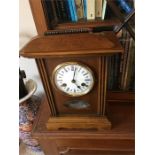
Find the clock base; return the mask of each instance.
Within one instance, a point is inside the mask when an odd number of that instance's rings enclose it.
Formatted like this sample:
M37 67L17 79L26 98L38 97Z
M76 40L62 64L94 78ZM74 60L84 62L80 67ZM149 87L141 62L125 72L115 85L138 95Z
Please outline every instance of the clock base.
M66 116L61 116L57 117L50 117L47 123L46 124L47 129L52 131L59 130L100 130L111 129L111 123L107 118L106 116L98 117L90 117L74 116L70 116L72 117Z

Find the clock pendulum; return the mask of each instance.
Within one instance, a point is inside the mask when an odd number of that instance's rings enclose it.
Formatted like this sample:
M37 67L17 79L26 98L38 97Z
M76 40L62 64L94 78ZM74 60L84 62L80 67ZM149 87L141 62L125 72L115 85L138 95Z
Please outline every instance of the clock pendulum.
M63 129L67 130L80 129L84 130L91 129L102 130L111 128L111 122L107 119L106 114L106 89L108 66L108 56L117 53L123 52L123 49L118 40L113 32L106 32L102 33L81 33L73 34L69 35L65 34L49 36L39 36L34 39L30 42L20 51L20 55L31 58L35 58L45 91L48 103L51 111L51 115L46 124L48 130L58 130Z

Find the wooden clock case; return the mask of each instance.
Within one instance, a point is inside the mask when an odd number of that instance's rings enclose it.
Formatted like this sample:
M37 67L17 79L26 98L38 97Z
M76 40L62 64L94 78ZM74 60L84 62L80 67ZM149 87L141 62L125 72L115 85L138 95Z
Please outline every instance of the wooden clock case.
M80 130L64 130L52 131L48 129L50 126L50 118L55 118L60 117L60 115L54 116L54 112L50 104L52 100L51 99L49 93L51 88L47 86L47 75L45 74L46 70L44 68L45 58L51 58L54 60L55 57L60 58L64 58L65 53L65 58L70 57L74 58L77 57L76 52L67 51L68 48L71 47L73 38L69 41L71 42L66 44L68 47L59 46L59 52L52 50L50 53L50 49L54 48L56 44L54 46L50 47L45 44L45 39L43 35L45 32L62 31L73 29L79 29L84 28L92 30L93 28L104 27L112 27L118 25L123 26L117 18L113 18L108 20L102 21L79 22L75 23L69 22L59 23L51 28L49 27L43 7L42 2L44 0L29 0L32 13L38 34L42 39L37 41L35 45L29 49L27 45L22 49L20 54L26 57L35 58L43 83L45 89L46 95L45 100L43 100L33 128L32 136L38 140L43 150L46 155L88 155L134 155L134 113L134 92L114 91L114 90L105 92L105 95L103 99L106 99L106 114L112 123L112 130L106 130L102 131L92 130L93 131L87 130L82 131ZM78 56L83 57L90 55L90 57L102 57L104 61L101 63L106 65L106 61L109 61L108 57L116 52L122 52L122 48L116 48L117 46L111 48L111 51L104 46L104 50L97 50L93 51L93 55L90 51L89 53L89 48L96 49L98 45L92 41L94 43L88 45L84 53L79 49L77 50ZM72 121L70 118L70 122L78 122L80 118L77 113L76 116ZM66 118L62 117L65 118L59 120L67 124ZM93 35L89 35L84 42L86 42ZM72 34L66 34L65 37L68 38L67 36L72 36ZM109 39L111 40L117 37L110 37ZM86 120L83 121L87 127ZM112 3L114 1L108 1L108 3ZM102 119L105 115L102 115L101 114ZM90 120L89 115L87 120ZM60 39L58 44L60 46ZM100 45L106 45L101 43L100 43ZM66 52L62 51L63 48ZM95 40L96 37L93 36ZM97 124L102 124L101 122ZM57 122L58 120L54 120Z
M23 56L31 58L35 58L40 73L51 111L51 117L46 125L49 130L58 130L63 128L68 129L95 129L99 130L111 128L111 123L107 118L105 114L106 110L106 106L105 102L106 98L106 94L107 72L108 56L113 54L122 52L123 50L118 40L113 32L104 32L100 33L85 33L73 34L69 35L65 34L49 36L38 36L33 39L19 52ZM92 90L87 94L83 96L77 97L71 97L67 96L56 90L52 84L51 76L56 66L60 64L67 62L78 62L90 67L94 74L95 78L95 84ZM87 108L83 109L76 109L70 108L65 106L65 103L70 100L83 100L89 103L91 105Z

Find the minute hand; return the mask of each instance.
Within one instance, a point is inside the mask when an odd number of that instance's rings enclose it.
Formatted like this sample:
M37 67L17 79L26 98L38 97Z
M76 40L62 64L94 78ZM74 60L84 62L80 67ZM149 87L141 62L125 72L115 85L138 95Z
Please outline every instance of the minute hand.
M75 68L72 81L74 84L76 82L74 78L75 78L76 70L78 68Z

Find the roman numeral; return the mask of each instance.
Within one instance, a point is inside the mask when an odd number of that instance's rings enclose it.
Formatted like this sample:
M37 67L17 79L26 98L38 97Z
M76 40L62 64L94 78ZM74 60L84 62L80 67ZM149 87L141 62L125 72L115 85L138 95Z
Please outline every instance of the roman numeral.
M71 88L67 88L66 91L68 92L70 89Z
M65 68L63 69L67 72L69 71Z
M62 76L64 75L60 73L59 73L58 74Z
M85 79L85 81L91 81L91 79Z
M81 69L81 66L78 71L79 73Z
M61 82L63 81L59 79L59 80L56 81Z
M84 73L86 74L82 74L85 76L89 73Z
M74 66L72 64L71 69L71 71L74 71Z

